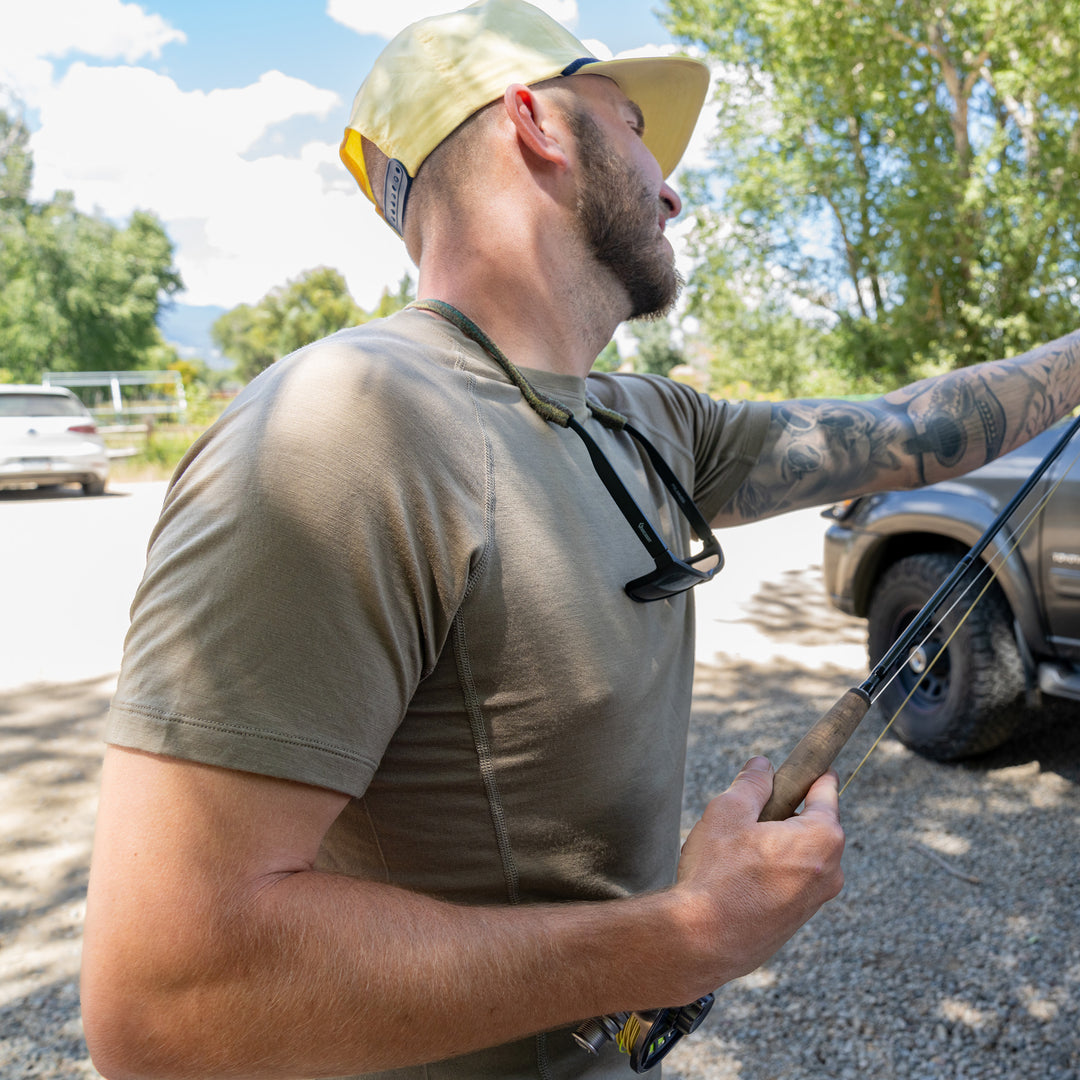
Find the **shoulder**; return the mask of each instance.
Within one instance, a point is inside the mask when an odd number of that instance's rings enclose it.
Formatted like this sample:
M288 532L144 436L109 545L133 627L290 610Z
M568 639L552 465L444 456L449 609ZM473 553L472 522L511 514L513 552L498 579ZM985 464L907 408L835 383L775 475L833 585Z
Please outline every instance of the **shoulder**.
M256 439L271 454L277 446L321 458L344 447L352 451L384 445L388 454L404 445L412 445L449 425L454 439L464 435L454 418L472 415L467 407L471 391L469 379L463 375L458 345L421 313L409 311L342 331L311 344L274 363L247 386L226 414L217 437Z
M430 333L423 315L402 312L412 318L393 317L342 331L305 347L275 363L251 382L211 429L193 447L174 479L174 490L195 486L230 491L243 504L266 503L265 493L274 491L273 506L287 497L347 504L381 498L394 504L402 492L429 488L435 461L441 473L452 473L465 491L483 483L476 475L476 432L469 379L463 375L454 341Z
M773 411L768 403L729 401L712 397L676 380L657 375L622 373L595 373L588 377L588 391L602 404L626 415L634 424L661 441L691 446L697 455L704 444L713 445L717 440L751 454L760 449Z
M332 409L361 405L401 409L426 405L425 395L443 396L453 388L459 357L455 342L431 324L432 320L418 312L401 312L394 316L353 327L315 342L278 361L252 382L244 394L255 398L292 399L319 394L324 408Z

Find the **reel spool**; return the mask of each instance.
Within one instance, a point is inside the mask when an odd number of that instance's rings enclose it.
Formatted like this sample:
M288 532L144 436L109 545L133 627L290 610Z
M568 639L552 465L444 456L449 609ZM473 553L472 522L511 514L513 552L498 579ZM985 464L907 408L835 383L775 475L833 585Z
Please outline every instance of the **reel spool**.
M614 1042L620 1051L629 1055L632 1071L642 1074L655 1066L683 1036L691 1034L702 1022L714 1003L714 995L710 993L686 1006L628 1013L617 1013L591 1019L581 1024L572 1035L580 1047L595 1056L609 1041Z

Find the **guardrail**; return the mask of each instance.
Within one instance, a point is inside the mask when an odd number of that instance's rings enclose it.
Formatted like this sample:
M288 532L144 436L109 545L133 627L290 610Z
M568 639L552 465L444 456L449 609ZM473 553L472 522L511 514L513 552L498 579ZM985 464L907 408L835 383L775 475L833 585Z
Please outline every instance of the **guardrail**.
M153 425L149 423L141 424L117 425L98 426L97 430L103 437L114 436L141 436L146 444L149 440ZM107 446L106 449L109 460L134 456L139 452L139 446L123 446L115 447Z

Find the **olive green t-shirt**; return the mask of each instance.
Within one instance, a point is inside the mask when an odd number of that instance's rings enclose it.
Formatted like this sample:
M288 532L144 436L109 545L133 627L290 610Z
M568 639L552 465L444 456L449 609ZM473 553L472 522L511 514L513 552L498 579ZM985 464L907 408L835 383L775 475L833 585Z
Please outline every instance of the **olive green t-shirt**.
M630 600L622 586L652 568L652 560L604 488L579 437L538 417L493 359L448 323L420 311L410 311L339 333L278 362L251 383L183 461L169 489L137 594L107 737L112 743L335 789L353 797L325 839L319 865L466 903L503 904L621 897L670 884L677 863L682 784L694 654L692 593L644 605ZM591 417L585 395L624 414L655 444L709 518L722 508L758 457L769 418L769 406L721 404L668 379L628 375L563 376L525 371L537 388L571 407L676 555L689 551L688 527L637 442ZM626 1076L627 1060L613 1050L591 1059L562 1032L398 1075L424 1077Z

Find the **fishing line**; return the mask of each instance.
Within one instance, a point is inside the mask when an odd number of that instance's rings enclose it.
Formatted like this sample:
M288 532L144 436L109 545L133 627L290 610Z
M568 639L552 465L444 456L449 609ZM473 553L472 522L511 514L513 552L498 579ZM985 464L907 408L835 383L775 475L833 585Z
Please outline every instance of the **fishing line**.
M984 574L991 571L989 579L972 602L926 668L927 675L945 653L952 641L986 593L1000 575L1002 569L1019 546L1041 512L1080 459L1079 450L1062 474L1043 494L1020 523L1010 547L982 564L979 571L963 589L933 627L912 651L909 657L924 647L934 636ZM921 684L921 678L913 686L841 788L838 794L843 794L892 727ZM872 697L871 702L877 701L910 661L910 659L898 667ZM1001 556L997 566L993 566L996 556Z

